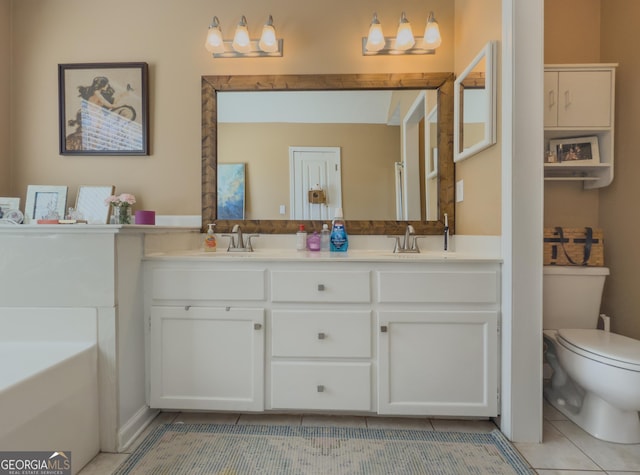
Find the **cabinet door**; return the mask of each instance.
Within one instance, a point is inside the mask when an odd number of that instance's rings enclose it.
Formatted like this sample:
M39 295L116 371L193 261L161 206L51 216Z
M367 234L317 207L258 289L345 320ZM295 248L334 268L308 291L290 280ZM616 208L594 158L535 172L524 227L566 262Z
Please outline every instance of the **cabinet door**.
M211 410L238 410L259 411L264 409L264 309L256 309L192 307L162 307L156 306L151 308L150 351L150 406L154 408Z
M379 414L401 414L455 416L496 416L498 405L498 355L497 311L384 311L379 313L379 380L378 410Z
M611 71L564 71L559 73L558 82L559 103L557 127L611 127L611 107L612 75Z
M544 98L545 102L544 115L544 127L556 127L558 120L558 72L552 71L544 71Z

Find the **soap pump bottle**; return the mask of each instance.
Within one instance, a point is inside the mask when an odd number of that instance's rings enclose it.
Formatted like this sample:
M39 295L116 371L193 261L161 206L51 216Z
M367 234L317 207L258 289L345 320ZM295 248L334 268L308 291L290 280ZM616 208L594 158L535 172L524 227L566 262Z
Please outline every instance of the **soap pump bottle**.
M304 224L300 224L298 232L296 234L296 249L299 251L303 251L307 249L307 231L306 233Z
M342 208L336 208L335 216L332 225L332 230L330 236L330 251L335 252L346 252L348 248L348 235L347 235L345 222L343 218Z
M208 227L207 233L204 242L204 250L207 252L215 252L217 248L217 244L215 234L213 228L215 227L215 223L210 223Z

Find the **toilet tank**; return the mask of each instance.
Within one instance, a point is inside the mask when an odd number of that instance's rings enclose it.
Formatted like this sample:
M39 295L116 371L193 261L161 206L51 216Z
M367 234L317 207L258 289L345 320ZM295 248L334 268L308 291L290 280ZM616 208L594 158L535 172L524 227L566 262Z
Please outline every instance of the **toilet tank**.
M544 266L543 277L543 329L580 328L596 328L597 326L604 284L606 277L609 273L609 269L605 267L563 266Z

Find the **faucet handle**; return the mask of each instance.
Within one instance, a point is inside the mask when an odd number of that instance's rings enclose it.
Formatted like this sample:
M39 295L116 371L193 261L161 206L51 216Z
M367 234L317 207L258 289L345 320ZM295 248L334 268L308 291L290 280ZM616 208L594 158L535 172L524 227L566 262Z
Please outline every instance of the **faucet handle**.
M413 238L411 249L412 250L419 253L420 251L418 244L418 239L422 238L426 238L428 236L422 235L414 235Z
M235 240L235 235L231 234L223 234L220 236L225 237L229 237L230 239L228 247L228 250L236 247Z
M399 242L400 237L399 236L387 235L387 238L395 239L393 252L396 253L400 248L400 240Z
M260 236L257 234L251 234L246 236L245 247L249 252L253 252L253 246L252 248L251 238L258 237Z

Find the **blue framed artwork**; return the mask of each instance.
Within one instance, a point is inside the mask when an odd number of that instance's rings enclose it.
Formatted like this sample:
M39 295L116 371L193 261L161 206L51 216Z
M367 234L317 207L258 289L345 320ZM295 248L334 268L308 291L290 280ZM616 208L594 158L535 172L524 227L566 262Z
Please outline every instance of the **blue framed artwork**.
M219 163L217 168L218 172L217 193L217 219L243 220L245 213L245 163L223 164Z

